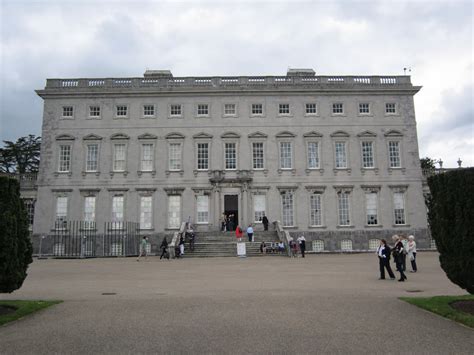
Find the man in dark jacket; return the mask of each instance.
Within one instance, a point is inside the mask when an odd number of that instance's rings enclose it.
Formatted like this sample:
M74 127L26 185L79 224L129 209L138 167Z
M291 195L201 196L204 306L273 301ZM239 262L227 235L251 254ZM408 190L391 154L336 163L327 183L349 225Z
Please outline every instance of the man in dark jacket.
M268 231L268 226L269 222L267 217L264 215L262 218L262 223L264 227L264 231Z
M379 259L380 277L381 280L385 279L385 270L386 268L389 275L392 280L396 278L390 266L389 259L390 261L390 255L391 251L389 246L387 244L386 240L382 239L379 246L377 250L377 254Z

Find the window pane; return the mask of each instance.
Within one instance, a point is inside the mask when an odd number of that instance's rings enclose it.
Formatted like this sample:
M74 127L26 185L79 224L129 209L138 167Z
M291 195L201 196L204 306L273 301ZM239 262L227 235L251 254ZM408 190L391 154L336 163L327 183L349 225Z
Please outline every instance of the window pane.
M336 158L335 156L336 162L336 168L346 168L347 166L346 146L346 142L336 142L335 144L335 148Z
M142 154L141 167L141 171L152 171L153 169L153 159L154 161L153 152L153 144L142 144Z
M236 105L234 104L225 104L224 107L224 114L227 115L235 115L236 113Z
M317 107L316 103L307 103L306 106L306 114L316 114L317 112Z
M253 164L253 169L263 169L264 167L264 146L262 142L256 142L252 143Z
M84 198L84 216L85 228L95 228L95 217L96 197L94 196L89 196Z
M197 196L196 200L197 208L197 223L208 223L209 209L209 198L206 194L201 196Z
M365 194L366 198L366 210L367 222L366 220L367 225L377 225L378 223L377 208L377 193L371 192L372 193L367 193Z
M112 200L112 217L113 227L116 228L122 228L124 219L124 197L122 196L114 196Z
M169 146L169 170L181 170L181 159L182 155L181 148L181 143L170 143Z
M294 225L294 221L293 212L294 211L293 204L293 195L291 192L287 192L283 194L282 195L282 220L283 226L292 226Z
M256 222L260 222L265 214L266 206L266 199L265 195L254 195L254 200L253 198L254 204L254 221Z
M283 169L291 169L292 167L292 147L291 142L280 142L280 168Z
M397 141L390 141L389 144L389 153L390 167L395 168L401 167L400 158L399 142Z
M113 170L116 171L125 171L126 165L126 145L124 144L115 144L114 147L114 153Z
M197 146L197 151L198 149L197 156L197 169L200 170L208 170L209 166L209 163L208 148L209 147L208 143L198 143Z
M319 168L319 160L318 147L318 143L316 142L308 142L308 147L307 145L308 151L307 155L308 157L308 168L311 169Z
M394 207L395 223L396 225L400 225L405 224L405 218L404 197L404 193L394 193L393 200L394 198Z
M87 146L86 172L93 172L97 171L98 165L98 144L92 144Z
M363 167L366 168L373 168L374 166L373 151L373 142L362 142L362 155Z
M168 197L168 224L169 228L179 228L181 223L181 216L180 218L181 210L181 196L177 195L173 195Z
M60 146L59 159L59 167L58 171L61 172L68 172L70 171L71 155L71 146L69 145L62 145Z
M345 192L340 192L337 194L338 200L338 211L339 225L350 225L349 204L349 194Z
M313 226L320 226L322 225L322 221L321 200L321 194L314 194L310 196L310 224Z
M143 229L151 229L152 227L152 197L150 196L141 196L140 201L140 228Z
M236 143L225 143L225 169L236 169L237 158L236 155Z

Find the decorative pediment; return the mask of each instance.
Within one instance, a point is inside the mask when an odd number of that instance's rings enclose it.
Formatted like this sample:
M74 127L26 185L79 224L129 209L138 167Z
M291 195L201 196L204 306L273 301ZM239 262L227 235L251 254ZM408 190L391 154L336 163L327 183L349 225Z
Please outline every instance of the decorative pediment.
M102 140L102 137L94 134L90 134L85 136L84 135L83 140Z
M336 131L331 134L331 137L350 137L350 136L347 132L340 130Z
M323 137L323 134L320 133L315 131L310 131L312 132L308 132L303 135L303 137L308 138L316 138Z
M283 132L279 132L276 136L278 138L292 138L297 136L293 133L288 131L281 131Z
M213 136L207 133L202 132L194 135L193 134L193 138L196 139L212 139Z
M75 140L75 137L71 135L66 134L62 134L57 136L56 135L56 140L59 141L71 140Z
M182 134L177 132L172 132L170 133L166 135L165 134L165 139L183 139L186 137Z
M396 130L391 130L387 131L384 135L386 137L402 137L403 135L400 131Z
M144 133L146 134L139 135L138 138L140 140L148 140L157 139L157 136L149 133Z
M121 133L115 133L117 134L113 134L110 138L112 140L128 140L129 138L129 136L125 134Z
M262 139L267 138L267 135L261 132L257 131L257 132L252 133L248 135L248 138L255 139Z
M226 132L221 135L221 138L225 139L226 138L231 138L235 139L240 138L240 135L234 132Z
M377 136L376 133L375 133L367 130L362 132L356 135L359 137L375 137Z

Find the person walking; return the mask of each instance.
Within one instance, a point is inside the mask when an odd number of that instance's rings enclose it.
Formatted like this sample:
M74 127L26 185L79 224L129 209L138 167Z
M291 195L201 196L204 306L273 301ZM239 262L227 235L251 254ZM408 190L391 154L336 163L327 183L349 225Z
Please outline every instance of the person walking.
M184 255L185 242L183 237L181 234L180 238L179 243L180 256Z
M250 223L249 225L246 232L247 232L247 234L249 242L252 242L253 240L253 235L254 231L252 226Z
M413 235L410 235L408 238L408 256L410 260L412 268L413 269L409 272L413 272L413 273L417 272L416 255L416 243L414 239L415 239Z
M243 231L241 227L239 225L236 227L235 234L238 242L241 242L242 240L243 235Z
M137 260L138 262L140 258L142 256L144 256L146 260L147 254L147 249L146 251L147 243L147 237L145 236L144 235L140 243L140 250Z
M306 241L304 235L301 235L297 240L298 242L302 257L304 258L305 257L305 253L306 245L305 246Z
M400 273L400 277L399 282L403 282L408 279L407 278L403 270L403 244L400 237L397 235L395 235L391 238L394 240L395 244L392 254L393 254L396 267L397 271Z
M380 244L377 250L377 254L379 259L380 278L380 280L384 280L385 278L385 269L386 269L389 275L390 279L394 280L395 276L391 268L389 263L391 251L385 239L381 239Z
M268 231L268 227L269 223L268 219L265 214L264 214L262 218L262 223L264 227L264 231Z
M160 256L160 260L164 257L168 259L169 261L170 257L168 251L168 244L166 236L163 239L162 244L161 242L160 248L162 251L161 255Z

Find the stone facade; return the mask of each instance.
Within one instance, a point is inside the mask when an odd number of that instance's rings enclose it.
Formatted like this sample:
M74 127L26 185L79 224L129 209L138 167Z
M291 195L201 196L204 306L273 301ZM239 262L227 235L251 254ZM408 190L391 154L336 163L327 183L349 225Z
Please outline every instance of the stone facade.
M259 230L263 211L271 221L279 219L292 235L305 234L312 240L323 240L325 250L341 250L341 240L351 240L353 250L369 249L369 240L396 233L415 233L420 247L429 247L417 138L413 96L421 88L412 85L408 76L327 77L315 75L313 70L290 70L285 76L237 77L173 77L169 71L147 71L143 78L87 79L48 79L45 88L36 92L44 99L41 160L34 228L34 234L48 235L66 220L85 220L99 233L106 232L106 222L132 221L141 223L141 233L157 236L174 232L183 221L192 220L199 231L217 230L222 213L235 213L241 226L254 223Z

